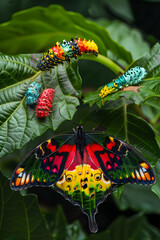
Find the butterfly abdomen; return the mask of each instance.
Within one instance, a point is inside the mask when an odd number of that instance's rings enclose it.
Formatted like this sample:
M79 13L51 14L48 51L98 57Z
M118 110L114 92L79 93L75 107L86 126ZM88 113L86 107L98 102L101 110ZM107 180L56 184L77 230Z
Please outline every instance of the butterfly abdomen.
M34 104L38 102L38 98L40 94L41 88L41 84L39 84L35 82L34 82L30 84L25 94L26 99L26 103L29 105L30 105Z
M52 107L53 97L53 93L56 91L53 89L45 89L41 94L38 100L38 103L36 109L36 115L40 118L42 118L48 116L50 111Z
M147 73L145 69L137 66L137 67L132 68L130 69L125 73L121 76L109 83L101 90L99 96L102 98L106 97L107 95L117 91L120 89L140 83Z
M91 41L89 40L88 42L86 39L82 40L79 38L77 39L71 39L71 41L69 41L63 40L63 43L62 44L58 42L57 42L55 46L49 49L47 53L44 53L44 54L37 66L37 69L43 71L47 70L56 66L59 64L63 64L65 60L66 61L69 61L79 55L80 56L83 52L86 53L91 53L97 56L98 54L98 48L96 44L93 40Z

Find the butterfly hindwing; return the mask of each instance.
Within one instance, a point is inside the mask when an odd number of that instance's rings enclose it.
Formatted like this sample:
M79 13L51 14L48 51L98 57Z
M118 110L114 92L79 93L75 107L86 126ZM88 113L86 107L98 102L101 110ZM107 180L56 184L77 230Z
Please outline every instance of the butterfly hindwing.
M128 144L124 142L119 139L112 137L106 134L98 134L92 133L94 134L87 134L88 138L87 137L88 142L87 149L88 153L93 161L97 164L97 162L106 176L108 178L115 183L119 184L128 183L146 184L147 185L155 183L155 177L152 169L147 161L138 151Z
M116 185L106 178L105 175L101 169L96 167L91 161L90 157L84 148L83 162L80 155L78 149L76 149L75 159L72 163L68 169L64 170L62 175L56 184L56 190L60 192L75 205L79 205L83 211L83 212L87 214L89 221L90 230L93 232L97 232L97 225L95 219L95 215L97 212L97 205L102 202L107 195L111 193L113 189Z
M55 183L60 178L64 168L65 168L65 165L69 165L73 161L74 157L74 153L73 149L75 145L73 135L63 135L54 137L44 142L32 150L33 151L29 154L19 163L12 176L10 184L13 190L18 190L26 188L33 186L49 186Z

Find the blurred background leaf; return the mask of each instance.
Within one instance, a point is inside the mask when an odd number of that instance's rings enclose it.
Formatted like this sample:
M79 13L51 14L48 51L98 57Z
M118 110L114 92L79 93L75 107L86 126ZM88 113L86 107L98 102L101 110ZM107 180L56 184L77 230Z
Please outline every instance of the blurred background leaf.
M26 240L31 239L36 240L53 240L49 232L46 227L44 219L39 210L38 204L36 196L27 196L23 197L17 192L12 191L9 186L9 182L0 172L0 217L0 234L1 240L11 239L15 240L19 240L23 239Z
M116 219L109 227L106 231L96 235L91 235L89 238L89 240L93 239L96 240L100 240L106 238L108 239L106 240L118 240L122 239L126 240L130 239L135 240L139 239L146 240L146 239L151 240L153 239L158 240L160 236L160 234L157 229L152 226L148 223L146 218L142 215L140 214L131 217L127 219L127 218L121 216Z

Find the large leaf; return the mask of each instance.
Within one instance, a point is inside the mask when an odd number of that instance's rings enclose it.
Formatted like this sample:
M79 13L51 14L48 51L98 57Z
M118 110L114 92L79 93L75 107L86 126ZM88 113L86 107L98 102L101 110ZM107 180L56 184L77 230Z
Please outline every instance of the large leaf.
M113 39L121 45L123 46L131 53L134 60L142 56L149 48L149 44L142 39L142 34L137 29L133 28L131 28L126 24L118 20L111 21L107 19L100 19L96 22L105 27L110 34L112 38ZM121 5L120 2L119 5Z
M11 56L0 54L0 88L9 86L10 85L31 77L36 73L36 70L35 69L37 64L34 55L16 56Z
M160 200L160 162L158 162L155 166L154 168L156 177L156 183L151 187L152 191L159 197Z
M12 20L0 26L0 33L1 37L0 42L0 51L11 54L34 52L38 52L45 51L52 46L58 41L62 41L65 37L67 41L77 36L83 38L89 39L93 39L97 43L99 50L101 54L106 55L108 50L114 53L118 58L123 59L127 62L130 63L132 60L131 54L116 42L112 40L109 34L105 28L100 26L97 24L87 21L82 15L75 13L65 11L61 6L56 5L52 5L47 8L37 7L14 14Z
M160 214L160 201L158 197L152 192L149 186L142 186L135 184L128 184L124 186L124 189L119 200L118 201L115 197L114 199L120 209L120 210L124 210L131 209L135 211L141 211L147 213L154 214L152 213L159 214ZM153 184L152 189L154 186Z
M160 156L160 150L158 146L157 142L155 139L155 134L153 130L147 122L139 117L133 114L128 112L126 108L125 104L123 108L114 109L110 111L105 111L101 112L101 120L99 119L100 123L106 128L107 133L120 138L132 145L143 154L150 163L150 164L154 164L159 160Z
M50 231L55 240L70 240L68 239L77 240L83 240L85 239L85 235L79 222L77 221L73 222L72 224L68 224L62 209L60 206L59 206L49 211L45 216L48 228Z
M154 227L150 224L149 224L147 220L142 214L137 214L139 215L136 215L127 219L127 218L121 216L114 221L107 229L107 230L101 233L94 235L89 235L91 236L87 239L89 240L93 240L91 239L97 240L101 240L105 239L110 240L122 240L120 239L127 240L139 240L137 239L146 240L146 239L149 240L155 239L153 240L159 240L160 236L160 232Z
M18 240L22 240L20 239L27 240L31 239L34 240L51 240L53 239L49 233L46 227L44 219L39 210L37 199L35 196L27 196L23 197L17 192L12 191L9 186L9 182L0 172L0 239L3 240L9 239Z
M18 57L20 56L10 57L4 56L4 59L7 60L5 64L6 74L8 76L8 80L10 80L10 72L12 77L11 82L15 81L16 83L0 90L0 157L15 150L15 149L19 149L32 139L40 135L49 128L52 128L54 130L63 122L67 119L70 120L74 117L73 116L76 111L76 106L79 105L79 101L76 96L80 96L81 92L81 79L79 73L78 74L77 62L75 59L71 64L65 63L63 67L62 65L56 67L50 72L48 71L44 73L39 72L39 77L35 78L38 74L33 75L34 69L30 67L30 61L32 65L35 63L25 57ZM56 91L56 95L54 98L53 107L53 111L49 116L42 120L37 118L34 112L36 109L26 106L25 93L30 82L36 78L36 82L37 81L42 83L42 88L54 88ZM21 69L20 74L19 74L18 70ZM0 75L1 78L1 72Z

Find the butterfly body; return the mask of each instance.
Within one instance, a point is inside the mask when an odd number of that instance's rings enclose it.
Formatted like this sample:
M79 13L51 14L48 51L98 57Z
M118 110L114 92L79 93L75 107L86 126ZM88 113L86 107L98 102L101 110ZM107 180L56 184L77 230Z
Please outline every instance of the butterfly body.
M95 218L95 214L97 213L97 206L102 202L103 202L107 195L111 193L116 186L126 183L133 183L149 185L155 183L155 177L152 169L143 156L135 149L126 143L105 133L98 133L92 132L88 133L84 132L82 126L79 126L73 134L66 134L58 135L46 141L39 145L19 163L12 176L11 181L11 188L14 190L18 190L34 186L54 186L55 189L62 194L73 203L80 206L83 212L87 214L89 221L89 227L92 232L96 232L98 229Z

